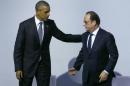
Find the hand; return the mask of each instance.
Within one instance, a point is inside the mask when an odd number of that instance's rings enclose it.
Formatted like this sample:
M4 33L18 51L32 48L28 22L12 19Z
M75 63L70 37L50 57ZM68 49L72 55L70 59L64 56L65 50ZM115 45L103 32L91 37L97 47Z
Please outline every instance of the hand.
M21 70L17 70L19 71L16 71L16 76L19 81L22 77L23 79L23 72Z
M104 81L107 80L108 76L108 73L107 73L103 71L100 75L99 78L100 78L99 83Z
M70 68L68 72L70 76L71 75L73 76L76 75L77 71L75 68L74 68Z

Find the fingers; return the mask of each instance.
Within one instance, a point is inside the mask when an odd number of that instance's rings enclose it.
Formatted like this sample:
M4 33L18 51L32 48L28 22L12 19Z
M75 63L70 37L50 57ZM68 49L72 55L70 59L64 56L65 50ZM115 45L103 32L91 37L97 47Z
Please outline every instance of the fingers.
M75 68L70 68L69 71L75 71Z
M102 72L99 77L99 84L102 80Z
M17 71L16 74L17 79L20 79L19 73Z
M20 75L21 78L23 78L23 72L21 72Z
M99 83L103 82L103 81L107 80L108 76L108 75L103 72L102 72L99 77L100 78Z
M102 81L102 79L100 77L99 83L103 82Z
M77 74L73 71L72 73L72 71L68 73L70 74L68 75L72 75L73 76Z
M100 78L99 83L100 83L107 80L108 79L104 78L104 76Z
M76 72L75 68L70 68L68 72L70 76L71 74L72 76L76 75L77 70Z
M20 80L22 77L23 79L23 72L21 71L17 71L16 74L17 79Z

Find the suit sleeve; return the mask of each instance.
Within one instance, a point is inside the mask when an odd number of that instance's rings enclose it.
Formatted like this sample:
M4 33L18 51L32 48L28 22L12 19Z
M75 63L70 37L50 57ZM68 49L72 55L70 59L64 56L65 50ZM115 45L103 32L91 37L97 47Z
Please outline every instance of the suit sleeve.
M59 30L56 25L54 21L52 21L53 26L52 24L53 31L54 32L52 32L54 37L62 41L67 42L81 42L81 35L78 35L66 34Z
M79 69L80 71L81 65L82 65L84 60L83 51L83 44L82 47L78 55L75 63L73 67L78 71Z
M107 48L110 58L109 56L109 60L105 69L108 73L112 72L114 69L118 59L119 54L118 56L118 51L115 41L114 36L112 34L108 36L107 39L107 40L106 44Z
M24 28L22 24L21 25L20 23L19 28L16 39L14 49L14 61L15 67L15 71L20 70L22 70L23 62L24 46L24 38L25 40Z

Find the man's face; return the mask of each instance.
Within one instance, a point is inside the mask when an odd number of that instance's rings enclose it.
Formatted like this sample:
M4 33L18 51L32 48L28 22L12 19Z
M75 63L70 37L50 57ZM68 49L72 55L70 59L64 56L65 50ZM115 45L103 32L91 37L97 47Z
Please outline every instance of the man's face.
M84 17L84 25L87 30L87 31L92 32L93 32L94 28L95 28L96 22L91 20L90 18L90 14L86 14Z
M50 8L47 6L41 6L37 9L36 14L36 15L40 20L44 20L44 21L48 19L50 15Z

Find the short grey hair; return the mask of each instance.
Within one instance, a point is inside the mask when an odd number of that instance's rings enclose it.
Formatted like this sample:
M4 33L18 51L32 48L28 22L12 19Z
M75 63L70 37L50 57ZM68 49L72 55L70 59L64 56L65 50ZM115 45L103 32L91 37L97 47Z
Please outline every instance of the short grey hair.
M41 0L37 2L35 6L35 10L37 11L40 6L46 6L50 8L50 7L49 3L43 0Z

